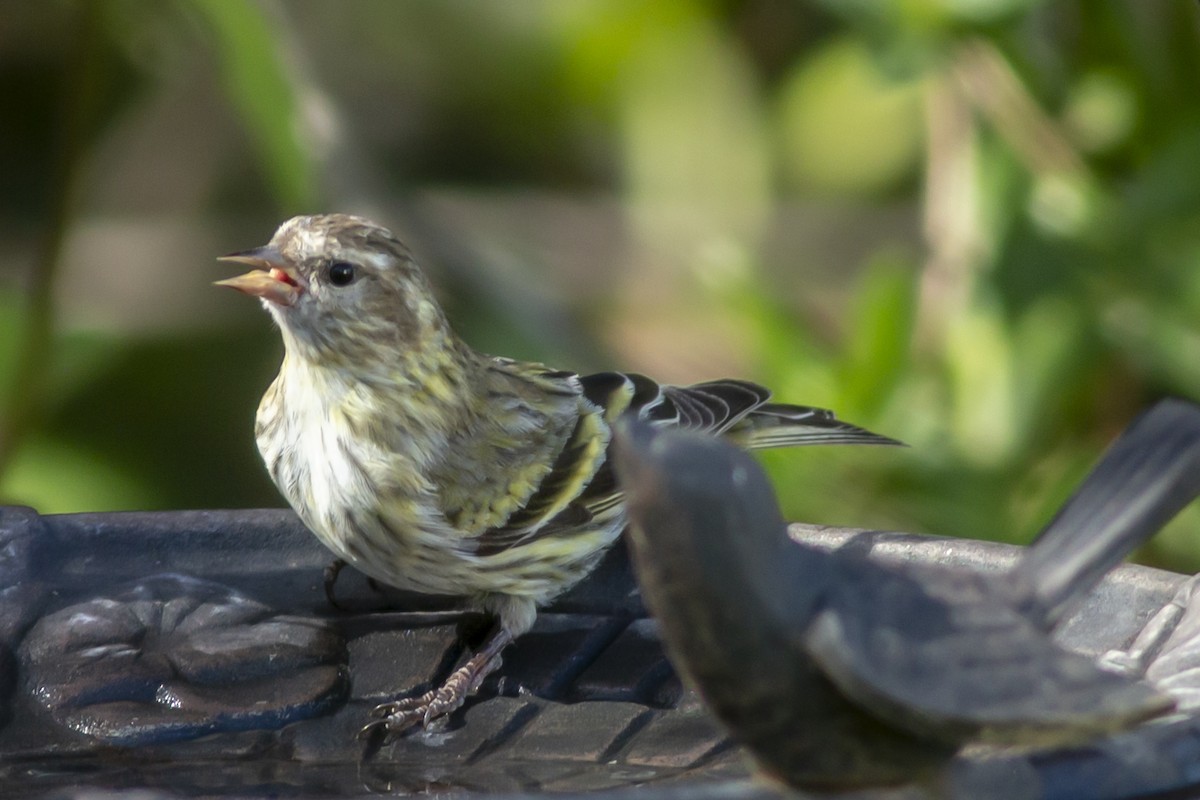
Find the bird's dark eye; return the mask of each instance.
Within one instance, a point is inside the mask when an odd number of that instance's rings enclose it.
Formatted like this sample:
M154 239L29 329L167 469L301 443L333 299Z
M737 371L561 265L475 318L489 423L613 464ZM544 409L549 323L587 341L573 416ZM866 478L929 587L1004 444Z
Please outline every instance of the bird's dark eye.
M349 285L356 279L358 271L355 265L351 263L343 261L335 261L329 265L328 272L328 278L330 283L335 286L342 287Z

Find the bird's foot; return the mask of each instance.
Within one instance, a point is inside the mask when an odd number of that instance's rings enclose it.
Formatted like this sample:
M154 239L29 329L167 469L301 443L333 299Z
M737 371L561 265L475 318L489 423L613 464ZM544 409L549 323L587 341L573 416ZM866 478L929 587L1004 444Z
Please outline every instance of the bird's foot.
M416 697L406 698L378 705L369 713L373 719L360 730L358 738L367 739L384 738L401 733L417 724L427 727L434 721L451 713L461 707L469 696L478 690L484 679L501 666L500 651L513 639L510 635L499 629L491 635L482 648L448 678L443 685Z

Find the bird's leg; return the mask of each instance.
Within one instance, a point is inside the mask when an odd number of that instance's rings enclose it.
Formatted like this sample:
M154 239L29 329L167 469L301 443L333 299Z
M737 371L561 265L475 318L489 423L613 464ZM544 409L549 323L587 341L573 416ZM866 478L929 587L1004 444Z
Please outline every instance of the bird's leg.
M385 736L398 733L417 723L427 726L430 722L459 708L471 694L477 690L485 678L502 665L501 651L515 638L503 626L497 625L480 648L440 686L416 697L406 698L376 706L370 714L375 719L362 728L359 734L360 738L368 738L381 733Z
M345 611L348 610L337 601L335 591L335 586L338 576L347 563L344 559L336 558L324 568L323 577L323 586L325 595L330 606L339 611Z
M330 606L339 611L350 611L347 607L341 604L336 598L335 585L342 570L348 565L344 559L336 558L324 568L323 577L323 586L325 595ZM383 590L378 582L374 578L367 576L367 582L369 587L377 593L383 594Z

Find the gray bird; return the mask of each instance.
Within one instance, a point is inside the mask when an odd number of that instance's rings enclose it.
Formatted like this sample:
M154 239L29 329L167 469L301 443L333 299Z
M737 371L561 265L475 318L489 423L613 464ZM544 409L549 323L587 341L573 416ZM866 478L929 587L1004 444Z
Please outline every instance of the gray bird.
M653 428L629 419L618 428L616 468L628 500L635 562L646 602L658 618L672 661L770 774L801 788L842 789L934 780L945 763L966 744L983 743L1045 747L1081 742L1126 728L1172 709L1171 701L1139 678L1106 670L1092 659L1057 645L1050 633L1107 572L1200 493L1200 407L1168 399L1146 413L1112 446L1075 494L1005 576L988 576L874 562L858 552L820 550L789 539L771 488L754 460L717 440Z

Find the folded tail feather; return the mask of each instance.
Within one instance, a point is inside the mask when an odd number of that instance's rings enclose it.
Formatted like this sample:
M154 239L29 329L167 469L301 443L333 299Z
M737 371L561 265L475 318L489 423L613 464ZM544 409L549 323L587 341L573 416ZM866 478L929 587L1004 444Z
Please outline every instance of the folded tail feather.
M870 431L838 419L832 411L812 407L784 404L766 403L750 412L725 432L728 439L748 449L760 449L791 446L821 444L902 445L899 441Z

